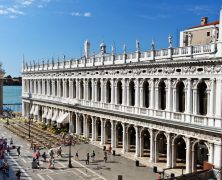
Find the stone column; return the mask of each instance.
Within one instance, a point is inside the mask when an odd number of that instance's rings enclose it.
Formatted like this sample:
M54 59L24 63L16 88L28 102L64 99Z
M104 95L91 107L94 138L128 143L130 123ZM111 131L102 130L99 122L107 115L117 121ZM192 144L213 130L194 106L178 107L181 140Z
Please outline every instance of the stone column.
M43 79L42 82L42 94L45 95L45 79ZM30 91L29 90L29 92L30 92Z
M158 85L159 83L159 79L155 84L155 109L158 110L159 108L159 89Z
M73 79L69 79L69 98L72 99L73 99Z
M210 143L209 153L208 160L209 163L214 164L214 144L212 143Z
M153 78L149 80L149 85L150 91L149 89L150 93L149 97L150 99L149 106L150 107L148 108L153 110L155 107L155 83ZM153 112L152 110L150 115L153 116Z
M172 102L173 106L173 112L177 112L178 108L178 101L177 100L178 96L177 98L176 86L174 86L173 89L173 94L172 92L173 100L172 99L173 103Z
M111 121L111 144L112 148L116 148L116 141L115 143L116 137L116 127L115 129L116 122L112 120Z
M191 79L187 79L187 94L185 95L187 95L185 99L186 103L186 107L184 108L186 108L185 112L188 114L191 114L192 112L192 105L193 95L192 97L193 93L192 95Z
M122 92L123 90L122 95L122 103L125 107L127 104L127 100L126 102L127 96L126 89L127 91L126 86L126 80L124 79L122 79L121 83L122 81Z
M154 131L152 128L150 131L150 162L154 162L155 149L154 144L155 144L154 141L154 135L155 137Z
M80 135L80 121L79 123L80 119L79 121L80 114L76 112L75 115L76 113L76 134Z
M156 164L159 160L159 151L158 142L156 138L154 141L155 147L155 152L154 161Z
M93 141L97 140L95 138L95 127L96 123L95 120L96 122L95 118L97 117L93 116L91 117L92 119L92 141Z
M80 83L79 79L76 79L76 99L79 100L80 98Z
M103 118L101 118L101 140L100 145L104 145L104 139L105 141L104 135L105 121L105 119Z
M88 79L85 79L84 84L84 100L88 100L88 95L89 91L88 90Z
M171 157L172 153L171 148L171 134L167 134L167 159L166 168L171 168L172 162L172 158Z
M134 81L135 85L135 107L137 107L138 108L140 104L140 97L139 84L139 79L135 79Z
M127 137L126 132L126 124L124 123L122 123L123 131L123 144L122 142L123 146L122 153L125 153L126 151L126 141Z
M193 90L193 114L196 115L197 115L198 111L198 103L197 99L198 101L197 96L197 87L194 87Z
M66 79L61 80L63 81L63 98L66 98Z
M55 95L55 81L56 80L52 79L52 95L50 96L54 97Z
M190 138L186 138L186 173L191 173L191 142Z
M95 99L95 90L96 84L94 79L91 79L92 91L92 100L94 103Z
M115 90L115 80L113 79L110 80L111 86L111 104L114 104L115 102L115 95L116 97Z
M167 95L166 102L166 106L167 104L166 109L166 110L170 112L167 113L167 116L170 120L170 113L172 110L172 105L173 107L172 100L173 100L172 95L172 83L171 79L167 79L167 92L166 97Z
M114 104L118 104L119 95L117 91L117 89L118 79L116 79L114 83L114 96L115 94L114 100Z
M145 97L144 96L144 91L143 87L144 79L141 79L139 85L139 90L140 94L139 92L140 100L140 107L143 108L144 106Z
M211 85L210 98L209 113L208 112L209 116L214 116L215 110L214 112L215 106L215 79L211 79Z
M95 102L99 101L98 100L98 87L97 89L98 83L98 81L99 80L95 79Z
M130 104L131 97L129 91L129 86L130 80L127 80L126 83L126 98L127 96L126 101L127 102L126 105L129 106Z
M139 157L140 147L140 143L139 138L140 140L139 127L137 126L135 126L136 136L136 147L135 156L138 157Z
M216 117L221 118L222 116L222 80L219 78L217 78L216 81L216 106L215 113Z
M105 90L104 85L104 80L102 79L100 80L101 90L101 103L102 103L106 102L104 100L104 93L105 95L104 88Z
M220 169L222 166L222 159L221 155L222 157L221 153L222 155L222 150L220 142L217 144L215 142L214 147L214 162L215 168L216 168Z

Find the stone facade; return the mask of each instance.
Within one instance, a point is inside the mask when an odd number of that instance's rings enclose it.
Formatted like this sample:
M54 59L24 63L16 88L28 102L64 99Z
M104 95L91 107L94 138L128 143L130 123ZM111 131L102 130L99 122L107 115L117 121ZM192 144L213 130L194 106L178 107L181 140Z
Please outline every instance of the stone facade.
M166 167L171 168L178 166L178 160L186 164L186 173L195 171L197 167L202 166L205 160L213 164L218 168L222 168L222 160L221 137L222 129L222 38L216 42L204 45L172 48L172 37L169 35L169 45L167 49L156 50L153 41L151 50L142 52L138 40L136 44L136 51L132 53L126 53L125 45L123 54L115 54L113 48L110 54L106 52L106 47L103 42L100 46L100 53L89 56L89 41L85 43L86 56L76 60L72 59L68 61L37 64L23 64L23 87L22 91L23 105L23 116L29 117L32 113L35 119L51 124L57 122L69 124L69 133L76 133L88 137L93 141L98 141L102 144L110 144L114 148L122 148L122 152L134 152L136 157L145 156L151 162L159 162L164 155Z

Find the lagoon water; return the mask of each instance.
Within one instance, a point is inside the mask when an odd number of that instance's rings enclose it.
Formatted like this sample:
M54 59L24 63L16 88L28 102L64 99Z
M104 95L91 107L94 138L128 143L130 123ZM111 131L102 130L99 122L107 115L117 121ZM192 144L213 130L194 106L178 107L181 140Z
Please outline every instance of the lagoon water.
M22 86L3 86L3 104L9 104L22 103L22 97L21 99L22 93ZM18 107L18 106L15 107L13 106L8 107L15 111L21 112L21 106Z

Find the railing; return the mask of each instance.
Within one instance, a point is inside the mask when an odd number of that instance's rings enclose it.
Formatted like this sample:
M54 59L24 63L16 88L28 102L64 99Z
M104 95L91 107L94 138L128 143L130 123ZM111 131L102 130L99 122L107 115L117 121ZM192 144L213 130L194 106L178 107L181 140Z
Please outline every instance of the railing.
M50 69L54 70L55 69L61 69L74 68L81 67L85 64L89 67L94 65L94 61L96 62L95 66L103 66L104 64L99 62L106 61L108 61L112 63L116 64L130 63L130 61L124 61L122 60L132 59L136 59L137 57L137 52L135 53L129 53L125 55L123 54L114 55L114 61L112 62L112 56L110 55L102 55L99 57L94 58L93 56L92 56L87 59L83 58L77 59L71 59L67 61L50 63L48 62L43 64L27 65L24 66L23 69L24 72L33 71L41 71L45 70L46 71ZM193 46L174 48L165 49L157 50L152 50L144 52L140 52L140 57L138 57L142 59L142 61L150 61L155 59L159 60L163 59L164 60L167 58L172 58L172 60L176 60L181 57L192 58L196 55L196 56L201 57L199 56L203 55L203 58L207 53L210 56L214 57L217 51L216 50L216 44L211 43L213 44L209 44L198 46ZM106 63L105 65L110 65L110 63Z
M133 114L137 113L136 114L147 117L148 116L153 117L157 117L155 118L171 121L176 121L185 122L191 124L197 124L201 126L209 126L213 127L216 126L220 128L222 128L222 118L217 118L205 116L190 114L178 112L172 112L164 110L160 110L145 108L130 106L125 106L121 104L113 104L94 101L86 100L81 99L81 100L72 99L60 97L54 97L43 95L39 95L33 94L32 96L33 100L53 101L59 103L75 105L77 101L78 103L76 104L91 107L100 108L122 112ZM29 97L28 93L23 93L23 97L25 98Z

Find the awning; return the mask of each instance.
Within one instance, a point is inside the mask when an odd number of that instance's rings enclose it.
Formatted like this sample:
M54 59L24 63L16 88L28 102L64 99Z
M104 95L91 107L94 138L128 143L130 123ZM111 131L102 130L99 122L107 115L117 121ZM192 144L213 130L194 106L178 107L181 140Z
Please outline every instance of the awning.
M32 105L32 107L30 113L31 114L33 114L35 109L35 105Z
M54 121L56 121L58 116L58 112L59 111L55 110L53 116L51 120Z
M42 118L46 118L48 110L47 112L47 109L45 109L43 114L42 117Z
M57 120L57 123L69 123L69 115L70 117L69 113L65 113L60 116L59 117Z
M38 114L39 108L37 104L34 111L34 115L37 116L38 116Z
M51 108L48 112L46 119L52 119L52 110Z

